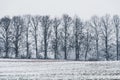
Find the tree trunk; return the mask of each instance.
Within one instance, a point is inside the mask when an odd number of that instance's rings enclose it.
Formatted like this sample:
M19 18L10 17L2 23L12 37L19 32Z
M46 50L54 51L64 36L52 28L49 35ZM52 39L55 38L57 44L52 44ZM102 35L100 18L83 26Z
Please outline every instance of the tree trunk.
M5 49L6 53L5 57L8 58L9 57L8 54L9 47L8 46L9 42L8 41L8 30L7 29L5 30L6 34L6 38Z
M85 62L87 59L87 57L89 45L88 41L89 35L88 34L89 34L87 30L87 34L86 46L85 58Z
M27 55L28 60L30 57L29 51L29 47L28 36L28 29L27 27L26 39L26 45L27 51L26 49Z
M119 60L119 51L118 38L118 32L119 34L118 29L116 26L116 45L117 43L116 48L117 56L117 60Z
M58 31L57 33L57 27L54 28L56 28L55 30L55 34L56 38L55 41L55 59L59 58L57 57L58 53L58 39L57 35Z
M65 46L64 47L65 59L67 59L67 26L65 26Z
M16 41L15 44L15 52L16 56L14 57L18 58L19 57L18 54L18 41Z
M44 59L45 59L49 58L47 56L47 31L46 30L47 28L45 26L44 37L44 50L45 56L44 54Z
M97 60L99 60L99 56L98 45L98 39L96 39L96 50L97 56Z
M77 27L76 29L75 40L76 40L75 43L75 50L76 56L76 60L79 60L79 51L78 42L78 38Z
M36 58L40 57L39 56L38 53L37 40L37 26L35 26L35 37L34 35L35 41L35 46L36 54Z
M38 58L38 54L37 43L37 36L35 36L35 44L36 50L35 48L36 52L36 58Z
M109 58L108 47L108 39L106 35L105 43L106 51L105 49L106 55L106 59L108 62Z

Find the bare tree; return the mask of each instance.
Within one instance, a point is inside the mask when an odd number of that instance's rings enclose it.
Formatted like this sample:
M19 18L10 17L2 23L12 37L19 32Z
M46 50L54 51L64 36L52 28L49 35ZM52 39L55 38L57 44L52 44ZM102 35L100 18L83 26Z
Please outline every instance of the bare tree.
M65 57L63 58L67 59L67 43L69 42L67 42L69 34L68 33L69 28L68 30L69 26L70 27L72 21L71 17L70 17L66 14L63 15L63 20L64 32L64 51Z
M76 60L79 60L79 57L80 45L83 38L82 35L83 23L80 18L76 17L75 16L74 23L74 28L72 29L74 29L75 43L75 48Z
M54 18L53 23L54 30L55 38L55 49L54 47L55 53L55 59L59 58L57 57L58 53L58 28L60 24L61 20L60 22L60 19Z
M35 54L36 58L40 58L41 57L39 53L44 51L44 59L50 58L48 53L51 51L54 51L54 58L57 59L61 57L65 59L73 58L73 56L68 52L72 52L71 53L75 51L75 59L78 60L82 58L82 56L86 60L93 60L91 59L98 60L103 59L102 57L105 56L104 59L109 60L111 59L115 59L119 60L120 51L119 46L120 48L119 39L119 35L120 19L118 15L114 15L112 19L109 15L106 15L100 18L98 16L94 16L88 21L84 22L77 16L76 15L72 21L72 19L69 15L65 14L61 18L63 19L56 18L52 19L51 20L49 16L32 16L28 15L24 16L15 16L11 19L8 17L4 17L0 19L0 52L1 56L5 58L10 58L15 52L15 57L18 58L23 57L28 59L32 57L31 52L35 50ZM64 51L62 55L60 51ZM51 42L52 44L49 43ZM41 48L38 47L40 46Z
M33 30L33 35L35 43L35 45L36 57L37 59L39 57L38 52L38 31L39 21L40 17L38 16L34 16L36 17L32 17L31 21Z
M110 16L108 15L106 15L102 17L101 20L101 28L102 26L101 30L102 28L101 32L102 30L103 39L105 42L105 50L106 56L105 54L106 60L109 60L110 57L109 52L109 45L108 44L110 39L109 38L112 31L111 27L111 23Z
M23 27L23 23L24 25L23 20L20 16L14 16L12 19L13 28L12 32L13 30L13 43L15 47L15 57L18 58L19 56L19 52L20 40L22 39Z
M99 40L100 28L100 20L97 16L93 16L90 22L90 26L93 28L94 32L95 44L96 44L95 48L96 46L96 50L97 58L96 56L97 59L95 60L99 60Z
M118 15L114 15L113 18L113 24L116 30L115 34L116 32L116 50L117 56L117 60L119 60L119 31L120 23L120 19Z
M5 17L1 19L1 28L2 30L0 32L5 45L5 49L6 55L5 53L5 58L6 58L10 57L8 55L9 48L9 44L10 32L10 25L11 19L9 17Z
M30 43L29 42L29 29L31 25L31 21L29 20L31 20L31 16L29 15L25 15L27 16L24 16L25 30L25 34L26 38L25 43L26 41L26 54L27 52L26 58L30 58L31 56L29 50Z
M85 54L85 61L87 60L88 52L91 50L92 46L91 48L92 44L91 46L92 37L90 31L89 27L88 29L87 27L84 40L84 44L85 48L84 46Z
M41 19L41 26L42 26L44 41L43 39L44 43L44 59L47 59L48 58L47 53L48 45L48 41L50 37L50 32L51 34L50 28L52 21L53 20L50 20L49 16L43 16Z

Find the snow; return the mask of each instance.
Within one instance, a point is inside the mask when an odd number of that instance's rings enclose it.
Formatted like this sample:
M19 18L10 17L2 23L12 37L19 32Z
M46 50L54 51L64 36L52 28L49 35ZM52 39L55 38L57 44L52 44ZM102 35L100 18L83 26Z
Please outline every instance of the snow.
M120 62L118 61L108 61L110 62L104 61L93 62L75 61L57 60L45 60L29 59L31 60L23 59L0 59L0 80L78 80L92 79L93 80L98 79L105 80L116 79L120 79Z

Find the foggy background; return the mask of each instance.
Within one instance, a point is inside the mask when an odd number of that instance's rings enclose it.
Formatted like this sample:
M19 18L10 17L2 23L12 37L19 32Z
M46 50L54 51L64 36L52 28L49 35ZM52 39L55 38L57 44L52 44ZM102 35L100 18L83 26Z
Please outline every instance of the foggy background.
M0 0L0 18L7 15L11 16L16 15L22 15L26 14L37 15L51 15L52 17L56 16L60 16L65 13L66 13L71 16L77 15L84 19L89 19L91 16L96 15L101 16L107 13L111 15L116 14L120 15L120 0Z

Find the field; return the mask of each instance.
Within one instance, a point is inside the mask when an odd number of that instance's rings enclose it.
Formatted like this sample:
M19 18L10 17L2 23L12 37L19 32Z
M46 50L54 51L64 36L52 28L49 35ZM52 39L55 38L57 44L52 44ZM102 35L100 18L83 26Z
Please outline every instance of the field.
M14 59L0 59L0 80L120 80L120 62L118 61L114 61L106 62L108 61L95 62L73 61L67 61L61 60L63 61L56 60L58 61L52 60L26 60L20 59L22 60Z

